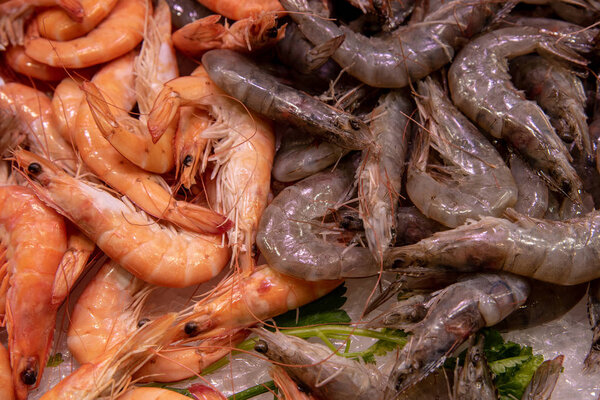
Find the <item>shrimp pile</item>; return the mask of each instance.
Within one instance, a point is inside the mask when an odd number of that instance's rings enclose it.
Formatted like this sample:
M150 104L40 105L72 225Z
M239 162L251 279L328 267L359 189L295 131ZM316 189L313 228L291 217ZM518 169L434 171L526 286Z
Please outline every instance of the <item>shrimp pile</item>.
M273 382L250 384L281 399L495 399L499 396L490 364L486 360L481 329L520 330L561 318L587 294L592 337L588 356L578 362L586 373L600 371L600 67L600 2L593 0L448 0L444 1L388 0L0 0L0 398L9 400L180 399L224 399L240 390L237 370L250 363ZM524 398L549 398L560 377L564 356L542 363L521 393ZM347 286L360 304L350 318L338 305ZM387 349L363 350L350 339L360 335L380 339ZM231 361L227 380L216 381L214 373ZM449 359L468 346L465 354L451 369Z

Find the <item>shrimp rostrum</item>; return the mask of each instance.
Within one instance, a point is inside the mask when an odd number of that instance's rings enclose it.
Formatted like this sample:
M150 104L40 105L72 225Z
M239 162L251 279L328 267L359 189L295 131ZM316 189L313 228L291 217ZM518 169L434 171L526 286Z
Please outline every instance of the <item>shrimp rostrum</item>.
M600 248L600 211L593 211L582 217L563 221L554 221L531 218L509 209L504 214L510 219L485 217L478 221L465 224L454 229L437 233L412 245L396 248L389 251L389 257L394 260L394 269L407 271L411 267L451 267L465 272L482 269L501 270L547 282L563 285L575 285L600 277L600 260L597 255Z

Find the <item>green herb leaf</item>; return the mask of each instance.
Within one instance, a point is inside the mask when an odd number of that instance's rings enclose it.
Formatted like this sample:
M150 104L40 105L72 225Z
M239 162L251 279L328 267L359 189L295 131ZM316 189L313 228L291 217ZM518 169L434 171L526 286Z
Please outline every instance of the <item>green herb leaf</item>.
M402 344L395 341L388 340L384 339L380 339L372 345L367 349L361 353L360 357L362 358L365 363L376 363L375 356L383 356L389 352L394 350L402 346ZM408 335L404 331L400 330L396 330L384 328L380 333L389 336L390 338L405 339Z
M46 367L56 367L63 363L64 361L62 353L59 352L49 357L47 362Z
M503 378L499 378L497 384L498 391L501 400L508 400L514 398L520 399L538 367L543 363L543 355L535 355L523 364L509 377Z
M528 361L532 357L528 355L523 355L521 356L512 357L488 363L491 371L497 376L507 372L511 368L517 367Z
M275 385L273 381L268 381L270 382L263 383L244 390L226 398L229 400L245 400L259 395L265 393L269 392L269 390L276 391Z
M274 318L276 325L280 327L295 327L322 324L334 324L349 323L351 320L347 313L340 308L345 304L347 299L344 295L347 289L344 284L338 287L327 295L319 299L299 308L299 310L293 310Z

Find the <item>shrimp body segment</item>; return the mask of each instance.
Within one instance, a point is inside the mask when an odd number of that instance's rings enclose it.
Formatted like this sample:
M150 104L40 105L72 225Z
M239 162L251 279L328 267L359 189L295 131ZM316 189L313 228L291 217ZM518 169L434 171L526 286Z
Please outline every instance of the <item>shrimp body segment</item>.
M530 218L509 209L504 214L511 219L484 217L479 221L463 225L451 230L440 232L415 244L394 249L389 254L395 261L395 266L399 268L415 265L426 267L445 266L464 271L483 269L501 270L560 285L575 285L600 277L600 260L596 254L600 245L600 212L594 210L582 217L563 221L554 221Z
M80 88L82 81L68 77L61 81L55 89L51 102L51 104L59 132L64 139L71 145L74 141L74 134L78 110L85 95Z
M24 46L13 46L8 49L5 54L6 63L15 71L29 77L46 81L57 81L63 78L66 73L64 69L49 66L38 62L25 54Z
M116 400L189 400L190 397L180 394L172 390L165 389L156 387L137 387L127 391L127 392L117 398ZM221 397L214 397L215 400L219 400L223 399L222 395ZM211 398L207 400L213 400Z
M8 262L9 284L6 300L6 315L13 380L17 399L26 399L29 388L38 386L52 345L57 308L51 301L53 280L59 264L66 249L67 238L64 219L50 208L43 204L30 189L17 186L2 186L0 190L0 221L3 243L8 243L7 258Z
M238 20L258 15L264 13L283 11L283 8L278 0L245 0L244 2L240 2L233 0L199 0L198 2L216 13L224 16L229 19Z
M524 99L511 82L508 70L508 58L526 54L536 51L555 54L577 62L581 61L567 48L562 48L555 44L556 38L534 28L520 27L499 29L484 35L472 41L462 49L450 68L448 73L449 85L453 101L459 109L484 130L494 137L504 139L520 152L537 169L541 169L555 189L564 192L575 201L580 201L579 191L583 184L570 163L570 156L564 144L557 135L546 116L536 103Z
M184 287L204 282L219 274L229 260L229 249L223 245L221 235L202 235L176 229L171 226L164 226L151 220L145 213L136 210L129 202L125 202L100 189L94 187L70 176L43 159L25 151L14 152L21 167L33 174L37 182L34 186L37 193L79 227L107 255L137 277L149 283L170 287Z
M151 6L147 0L119 0L111 12L103 22L85 36L62 42L58 41L53 41L35 36L28 39L25 45L26 55L42 63L55 67L82 68L106 62L129 52L142 41L146 12Z
M14 389L12 379L12 374L9 357L9 354L5 347L0 343L0 397L4 400L14 400Z
M421 23L399 28L385 39L367 37L356 33L346 26L338 26L333 22L316 15L309 6L307 0L281 0L283 5L308 39L317 45L345 34L345 40L331 57L352 76L373 87L400 88L408 85L410 81L423 78L452 60L457 47L461 45L462 41L480 31L484 26L488 18L500 9L500 4L493 2L485 2L465 0L450 1L430 15Z
M241 54L228 50L213 50L202 56L202 61L211 79L223 90L236 98L255 111L277 121L288 122L324 139L347 149L361 149L367 147L372 141L372 135L367 125L358 118L348 113L331 107L295 89L280 83L274 78Z
M421 118L425 125L416 143L407 176L407 191L414 204L428 217L450 227L462 225L466 220L486 215L500 216L506 208L514 205L517 200L517 188L510 171L495 148L464 115L453 106L450 100L443 93L441 87L428 78L418 85L420 97L417 102ZM429 154L433 148L445 162L441 165L430 165Z

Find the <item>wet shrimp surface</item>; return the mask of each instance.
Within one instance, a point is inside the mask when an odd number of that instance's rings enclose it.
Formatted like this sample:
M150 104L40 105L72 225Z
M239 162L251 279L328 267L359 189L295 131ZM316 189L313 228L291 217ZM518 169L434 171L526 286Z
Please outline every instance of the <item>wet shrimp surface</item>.
M437 1L383 0L0 0L0 186L3 204L0 214L0 400L274 399L557 399L596 400L600 394L600 81L600 1L594 0Z

